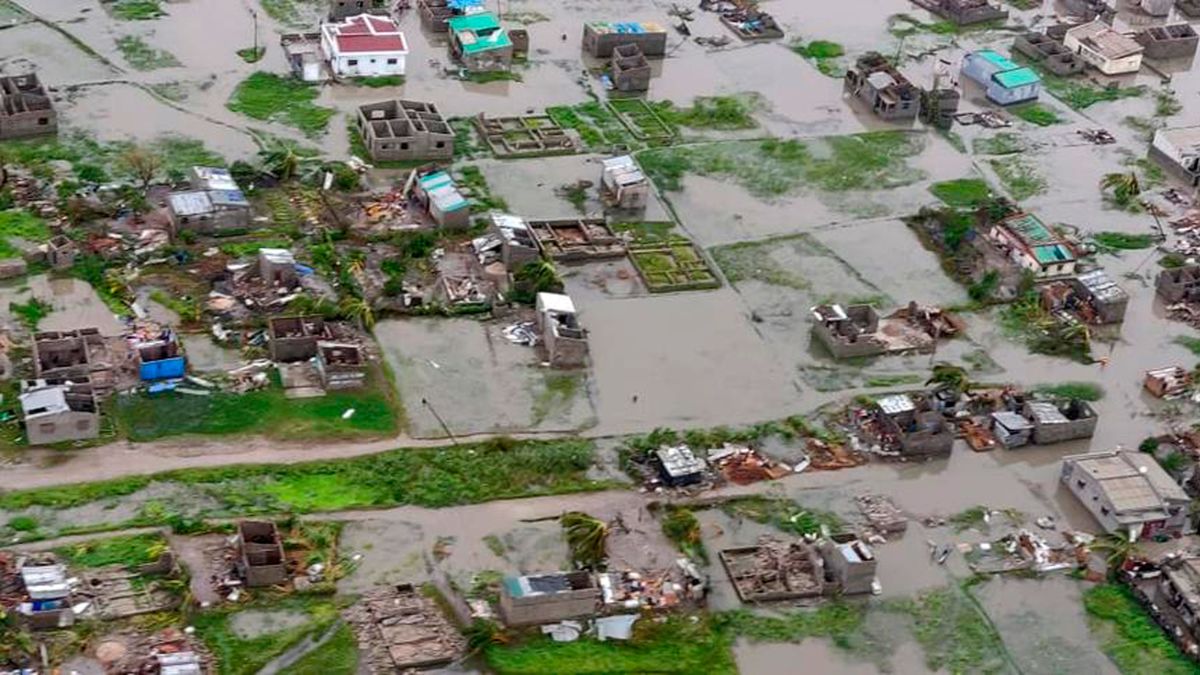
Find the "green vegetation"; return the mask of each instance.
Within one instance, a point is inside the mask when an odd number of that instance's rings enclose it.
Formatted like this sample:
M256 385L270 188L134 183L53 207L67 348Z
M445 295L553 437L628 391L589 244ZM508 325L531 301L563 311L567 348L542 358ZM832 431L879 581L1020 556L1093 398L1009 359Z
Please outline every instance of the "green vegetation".
M1010 111L1019 118L1034 125L1044 127L1059 123L1063 121L1054 110L1040 103L1028 103L1011 108Z
M758 496L750 496L732 499L721 504L721 509L732 517L744 518L769 525L794 535L819 534L823 526L833 533L840 533L844 526L843 521L833 512L804 508L791 500Z
M268 237L267 238L255 239L245 241L229 242L220 244L219 249L222 253L234 257L243 257L249 255L256 254L261 248L289 248L292 244L290 239Z
M844 47L836 42L817 40L806 44L800 41L794 42L790 47L792 51L814 64L819 72L829 77L840 78L845 74L846 68L840 59L845 53Z
M497 71L480 71L468 72L460 76L463 80L478 84L486 84L496 82L503 82L510 81L519 82L523 81L522 75L518 72L510 70L499 70Z
M1021 157L1012 157L1003 159L995 159L988 161L1012 199L1019 202L1044 192L1046 188L1046 182L1033 165Z
M603 563L607 556L606 546L610 528L606 523L588 514L577 511L562 513L560 520L571 555L572 562L579 568L596 569Z
M10 519L7 523L7 528L15 532L30 532L38 529L38 521L34 518L30 516L18 516Z
M633 237L633 241L637 243L655 243L668 241L674 238L675 223L669 221L661 221L657 222L635 222L613 223L611 227L617 233L628 233Z
M113 565L138 566L156 561L166 547L166 540L159 534L141 534L91 540L78 544L59 548L54 551L69 564L74 566L91 568Z
M1101 401L1105 394L1104 389L1098 384L1090 382L1064 382L1057 384L1046 384L1035 387L1034 391L1047 396L1058 398L1076 399L1091 402Z
M1035 353L1067 357L1085 364L1092 364L1090 331L1086 325L1078 322L1064 323L1046 311L1042 304L1040 295L1033 289L1003 308L999 316L1000 326L1009 336L1024 343Z
M351 78L351 82L355 85L371 88L396 87L401 86L405 83L405 78L401 75L384 75L382 76L368 76Z
M972 142L972 149L975 154L992 155L1005 155L1023 152L1027 150L1026 144L1022 138L1013 132L999 132L989 137L975 138Z
M926 666L931 670L955 673L991 673L1007 671L1011 663L1001 638L967 590L949 587L925 592L915 598L889 602L889 610L906 614L911 621L914 634L925 653Z
M217 504L209 514L242 514L260 512L286 512L303 513L408 504L437 507L535 495L556 494L602 489L608 485L588 479L585 473L592 464L593 444L578 440L523 442L503 438L485 442L438 448L407 448L349 459L318 461L284 465L236 465L207 469L191 469L64 486L0 493L0 508L13 512L32 507L67 508L132 494L155 482L191 486L215 499ZM130 525L164 525L164 517L136 519Z
M617 641L600 642L588 636L572 643L557 643L537 632L531 632L511 643L492 642L484 647L483 656L490 668L500 675L594 675L624 673L706 673L712 675L733 675L737 672L727 640L715 630L711 621L703 617L693 622L688 616L671 615L662 623L644 619L635 623L633 639L627 642Z
M40 321L53 312L54 306L49 302L34 297L25 303L10 302L9 309L12 314L16 316L27 329L32 332L37 331Z
M62 132L58 136L19 141L1 142L0 146L11 164L27 168L36 175L49 176L54 172L51 162L59 161L69 163L80 181L86 183L107 182L110 178L109 171L123 180L135 180L121 157L133 149L153 154L159 161L161 171L169 177L181 177L193 165L226 166L225 160L219 155L207 149L201 141L176 134L165 134L140 147L131 141L100 142L81 132ZM5 217L0 214L0 224Z
M1196 673L1196 666L1181 653L1138 603L1126 587L1110 583L1093 587L1084 592L1084 604L1094 630L1100 633L1104 651L1123 673L1152 673L1164 675L1180 675Z
M238 56L248 63L256 63L262 59L265 54L266 48L264 45L256 48L254 47L245 48L237 50Z
M316 136L324 132L335 110L315 105L313 101L318 97L318 89L288 77L260 71L253 74L237 86L227 104L229 109L255 119L285 124L299 129L309 136Z
M1138 250L1154 247L1156 239L1152 234L1132 234L1120 232L1098 232L1092 237L1096 244L1104 248L1126 250Z
M292 28L309 28L317 17L317 13L311 10L321 4L307 0L260 0L261 7L269 16L285 26Z
M555 373L546 373L544 377L544 387L534 395L531 418L536 426L547 419L555 410L562 410L569 411L573 403L585 384L584 377L578 373L570 372L559 372Z
M340 623L325 643L315 650L288 666L288 672L294 675L353 675L357 672L358 660L358 646L352 629L346 623Z
M391 436L398 432L398 415L377 374L375 386L362 391L332 391L322 398L288 399L279 385L243 394L220 392L207 396L193 396L171 393L161 395L123 394L117 398L113 413L117 425L132 442L143 442L176 435L207 435L260 434L277 439L370 438ZM348 420L342 414L351 409L356 411Z
M977 207L991 198L991 191L986 182L981 179L968 178L940 182L932 184L929 189L938 199L950 206L962 208L972 208Z
M949 21L941 20L931 23L924 22L906 13L890 15L887 21L889 33L895 37L903 39L918 34L925 33L934 35L951 36L967 31L984 30L995 28L997 23L1004 22L987 22L965 26L959 26Z
M799 609L767 615L760 614L748 609L739 609L720 613L714 617L713 622L717 630L730 638L744 637L753 642L799 643L808 638L829 638L835 645L845 648L857 641L863 628L865 613L862 605L833 601L812 610Z
M670 124L696 129L735 130L756 128L757 124L752 115L754 109L760 105L754 95L726 96L696 97L690 108L675 108L669 101L656 106L655 110L663 120Z
M40 218L25 210L0 211L0 259L9 259L22 257L22 250L13 242L9 240L16 237L30 243L42 243L50 240L50 232L46 223Z
M1189 336L1177 336L1173 341L1189 350L1195 355L1200 356L1200 338Z
M686 555L690 558L704 562L708 562L708 556L702 540L700 523L692 511L686 508L668 505L661 521L662 529L665 535Z
M317 637L330 628L338 619L337 608L330 600L316 596L294 596L260 607L251 606L251 610L278 612L294 612L304 615L305 621L299 625L252 637L245 637L234 628L233 618L239 610L246 611L242 606L227 606L197 614L191 619L197 634L211 650L217 661L219 675L251 675L304 639Z
M117 41L117 46L122 55L130 66L139 71L148 71L164 68L182 66L177 58L167 51L153 48L138 36L122 36Z
M641 144L633 136L628 129L608 107L595 101L591 101L574 106L554 106L546 108L546 114L560 127L576 130L587 149L606 152L613 148L629 148Z
M1146 91L1145 85L1122 87L1115 84L1105 87L1094 86L1089 81L1074 77L1063 77L1050 72L1040 65L1014 53L1014 60L1037 71L1041 78L1043 88L1057 99L1076 110L1082 110L1100 102L1109 102L1143 95Z
M922 173L904 160L919 153L923 146L922 137L898 131L885 131L854 135L830 137L805 142L790 140L737 141L651 149L638 153L639 164L662 190L681 191L683 176L688 173L733 179L752 194L763 198L779 197L805 185L824 191L840 191L890 188L909 184L922 178Z
M673 104L666 102L651 105L641 98L621 98L608 100L607 106L636 140L651 145L661 145L673 141L678 131L673 124L665 119ZM746 124L746 120L752 121L748 116L738 111L730 102L719 107L711 102L696 113L692 123L699 125L728 123L730 122ZM713 100L737 101L733 97Z
M631 246L629 256L651 292L665 292L714 288L719 287L719 282L707 262L689 240L682 238L675 238L661 244L648 243Z
M476 165L460 165L457 169L457 184L470 198L475 208L482 211L493 210L508 211L508 205L504 199L493 194L487 181L481 170Z
M156 19L166 15L165 11L161 8L159 0L117 0L106 4L114 18L127 21L150 20Z

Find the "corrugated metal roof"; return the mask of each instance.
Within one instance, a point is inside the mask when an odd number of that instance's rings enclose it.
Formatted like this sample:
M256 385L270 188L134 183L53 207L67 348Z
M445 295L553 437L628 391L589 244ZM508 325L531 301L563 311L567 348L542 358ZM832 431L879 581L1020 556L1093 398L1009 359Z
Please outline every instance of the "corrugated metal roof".
M875 402L885 414L892 415L898 414L904 412L914 411L916 407L914 402L910 396L902 394L881 397Z
M1029 68L1017 68L1015 69L1001 72L994 75L993 77L998 83L1007 88L1013 88L1040 83L1040 78L1034 71Z
M1001 71L1006 71L1020 68L1019 66L1008 58L993 50L989 49L984 49L973 53L978 57L983 59L995 66Z

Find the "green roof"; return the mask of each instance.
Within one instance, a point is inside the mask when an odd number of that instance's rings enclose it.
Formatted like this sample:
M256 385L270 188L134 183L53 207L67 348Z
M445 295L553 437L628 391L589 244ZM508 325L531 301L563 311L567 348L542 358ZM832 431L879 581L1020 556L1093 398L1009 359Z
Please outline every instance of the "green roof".
M1040 82L1040 77L1032 70L1026 67L1023 67L1012 70L996 73L993 77L999 84L1007 88L1014 88L1032 84L1036 84Z
M1033 247L1034 256L1039 263L1049 264L1072 261L1075 257L1068 248L1061 244L1054 244L1050 245L1042 245Z
M1059 239L1041 220L1031 213L1023 213L1006 219L1003 224L1031 245L1057 243Z
M462 48L464 54L473 54L494 49L510 47L512 43L506 30L502 28L496 16L491 13L478 13L454 17L448 20L449 29L455 36Z
M976 55L994 65L1001 71L1017 70L1019 66L1008 58L991 49L986 49L975 52Z

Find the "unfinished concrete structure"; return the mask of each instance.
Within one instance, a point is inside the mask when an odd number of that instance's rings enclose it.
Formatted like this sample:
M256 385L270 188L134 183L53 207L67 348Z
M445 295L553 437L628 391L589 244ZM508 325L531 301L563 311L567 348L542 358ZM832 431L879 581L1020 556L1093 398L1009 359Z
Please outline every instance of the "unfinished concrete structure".
M268 320L269 347L272 360L279 362L293 362L309 360L318 354L318 342L330 339L332 335L323 318L319 316L290 316L286 317L275 317Z
M613 259L624 257L627 253L627 246L625 240L615 234L604 219L561 219L559 220L528 221L528 225L544 254L556 262L568 262Z
M819 551L823 560L826 579L840 592L847 595L872 593L876 584L877 561L871 548L855 535L847 533L833 535L821 541L819 545Z
M1008 17L1008 12L997 5L993 5L986 0L912 0L916 5L959 26L965 26L985 22L1003 20Z
M1200 0L1176 0L1175 4L1180 13L1190 18L1200 18Z
M1161 467L1151 454L1120 450L1089 453L1064 457L1060 479L1108 533L1118 533L1131 539L1151 539L1158 535L1178 536L1191 530L1188 510L1191 499L1169 474Z
M719 551L719 557L739 599L744 603L751 603L790 600L821 596L825 591L824 563L814 546L802 540L793 541L787 544L765 537L758 545L726 549Z
M1154 617L1183 653L1195 659L1200 650L1200 556L1193 552L1187 552L1180 555L1169 554L1161 560L1162 575L1153 582L1153 586L1148 590L1146 602L1152 603L1151 610Z
M352 628L366 667L373 673L411 672L415 669L443 665L459 659L465 654L467 643L459 631L443 613L435 600L410 584L401 584L367 591L358 602L343 611L342 615Z
M874 402L873 411L881 442L903 458L927 459L932 457L950 455L955 437L954 431L946 422L941 412L935 408L928 396L921 394L898 394L880 398Z
M1065 312L1087 324L1114 324L1123 322L1130 296L1100 268L1060 280L1047 282L1038 287L1043 307L1051 313Z
M876 336L879 324L879 315L873 306L864 304L846 306L836 305L825 305L814 307L811 311L813 318L812 332L815 338L828 349L833 356L838 359L868 356L882 354L886 348L882 341Z
M491 223L485 236L475 239L472 243L477 253L480 264L486 268L490 264L498 261L503 264L505 277L528 264L539 261L541 254L536 240L526 222L520 217L505 213L494 212L490 215Z
M1078 17L1080 21L1088 22L1099 19L1111 24L1116 14L1115 8L1106 0L1057 0L1069 16ZM1067 26L1064 26L1061 31L1065 32Z
M1148 157L1153 160L1172 176L1191 187L1200 187L1200 126L1157 129L1152 139Z
M644 209L649 202L651 191L649 181L630 154L603 160L600 187L600 196L605 205L611 208L630 210Z
M1012 46L1012 50L1037 63L1052 73L1061 76L1068 76L1082 72L1086 64L1060 42L1047 34L1033 31L1027 31L1017 35Z
M337 21L362 14L390 15L392 0L329 0L329 9L328 20Z
M847 93L859 99L868 105L874 114L885 120L909 120L917 117L920 106L920 91L884 57L876 52L869 52L857 59L855 67L848 70L844 78L844 88Z
M1012 411L1005 410L991 413L990 418L990 428L996 440L1003 446L1009 449L1026 446L1033 440L1034 423L1019 413Z
M536 295L537 326L540 332L548 361L552 367L563 368L581 367L586 364L588 348L586 331L580 327L574 305L569 296L543 292Z
M48 93L34 73L24 75L8 76L0 76L0 140L16 139L57 133L57 116Z
M1098 418L1093 408L1085 401L1078 399L1061 399L1052 401L1026 401L1022 410L1023 415L1033 423L1033 443L1041 445L1091 438L1094 434Z
M640 92L649 90L652 74L652 70L649 62L636 43L616 45L613 50L610 65L611 76L614 88L620 92Z
M168 327L155 326L133 329L126 337L131 352L137 359L139 376L140 380L147 382L159 380L183 378L186 371L186 359L180 347L177 336L173 330Z
M261 248L258 253L259 274L263 282L270 286L281 286L285 288L294 288L299 282L299 274L296 267L296 259L290 250L273 248Z
M84 328L75 330L38 332L34 335L33 356L35 378L43 379L69 380L81 382L90 381L97 394L104 394L111 391L115 384L114 359L109 343L96 328Z
M67 269L73 266L79 253L79 246L74 240L62 235L56 235L50 239L46 246L46 261L49 266L57 270Z
M617 46L636 45L644 56L662 56L666 53L667 31L660 24L648 22L589 22L584 24L582 42L583 50L595 58L609 58Z
M251 205L240 190L195 190L172 193L168 198L168 213L175 232L186 230L206 234L248 228L252 217Z
M42 379L23 382L19 399L28 445L43 445L96 438L99 434L100 414L90 382L86 378L81 382L53 379Z
M579 152L579 145L575 137L547 115L528 115L490 118L481 113L475 117L475 125L484 140L495 155L501 158L573 154Z
M366 365L361 348L355 344L327 342L320 342L317 347L316 366L323 387L327 390L340 390L360 388L366 383Z
M1200 43L1200 35L1187 22L1156 26L1151 26L1137 34L1135 40L1144 47L1144 57L1155 59L1182 59L1194 56Z
M277 585L287 581L287 573L283 547L275 524L270 521L259 521L245 520L239 522L237 528L237 569L248 587L257 587Z
M1159 272L1156 279L1156 293L1168 304L1200 302L1200 264L1192 264L1174 268L1164 269Z
M601 597L600 590L591 574L584 571L572 571L513 577L507 577L502 581L499 605L501 616L508 626L523 626L555 623L563 620L590 616L596 613Z
M435 104L410 100L395 99L364 105L358 108L357 127L371 160L378 161L449 160L453 158L454 146L454 134Z
M477 12L460 16L451 17L447 22L450 35L449 50L452 58L457 61L469 72L480 72L503 71L510 69L515 50L514 45L506 29L501 26L496 15L488 12Z
M961 96L957 89L937 86L935 81L935 87L931 89L922 89L920 93L920 102L919 111L920 119L926 124L942 130L947 130L951 128L959 108Z
M697 456L688 445L683 444L677 445L663 445L654 451L654 456L658 470L659 476L663 484L670 487L681 487L701 483L708 475L708 465L705 459Z
M289 66L294 76L305 82L319 82L326 79L323 55L321 49L321 33L288 33L280 36L280 44Z
M433 33L445 33L449 31L448 21L452 18L460 15L468 9L482 8L483 4L482 0L417 0L417 11L422 27L426 30Z

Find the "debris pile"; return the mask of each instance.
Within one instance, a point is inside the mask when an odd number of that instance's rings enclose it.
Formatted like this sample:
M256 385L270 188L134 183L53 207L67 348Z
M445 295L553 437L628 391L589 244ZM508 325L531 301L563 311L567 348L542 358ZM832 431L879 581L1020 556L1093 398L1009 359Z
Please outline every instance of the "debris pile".
M781 542L773 538L764 536L753 546L725 549L719 552L719 556L740 600L745 603L794 599L820 596L824 591L824 579L823 562L811 544L803 541Z
M883 534L901 534L907 530L908 518L899 508L889 496L877 494L865 494L857 496L855 500L860 510L872 528Z
M410 584L402 584L366 592L359 601L344 611L343 616L353 629L359 648L365 655L372 672L385 673L445 664L460 658L466 651L466 640L442 613L437 604Z

